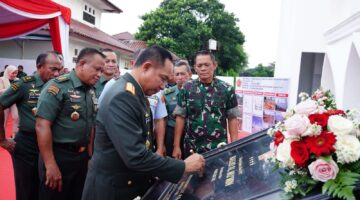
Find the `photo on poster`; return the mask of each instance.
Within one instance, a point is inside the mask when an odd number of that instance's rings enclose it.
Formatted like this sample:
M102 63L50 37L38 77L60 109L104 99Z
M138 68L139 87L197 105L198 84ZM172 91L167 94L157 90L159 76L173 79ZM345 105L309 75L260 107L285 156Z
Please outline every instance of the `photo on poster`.
M253 96L249 95L245 95L243 98L243 113L252 113L253 105Z
M276 105L275 100L276 98L274 97L264 96L264 109L269 110L275 110L275 103Z
M288 104L288 99L286 98L277 98L275 99L276 105L276 110L278 111L285 112L287 110Z
M279 122L284 120L283 113L285 112L276 111L275 114L275 124Z
M242 122L242 130L247 132L252 133L252 116L251 114L243 113Z
M260 116L264 115L263 114L263 106L264 100L263 96L254 96L253 99L253 115Z
M263 117L263 129L265 129L271 127L275 124L275 111L273 110L264 110Z
M264 129L263 126L263 118L258 116L252 116L252 133L255 133L260 131Z

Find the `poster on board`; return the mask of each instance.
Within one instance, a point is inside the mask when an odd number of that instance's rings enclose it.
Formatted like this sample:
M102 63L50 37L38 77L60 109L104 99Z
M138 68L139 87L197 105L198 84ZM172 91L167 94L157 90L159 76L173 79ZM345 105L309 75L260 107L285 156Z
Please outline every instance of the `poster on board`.
M258 132L274 125L279 121L283 120L282 113L285 112L288 106L289 79L285 79L268 77L237 77L235 83L235 88L239 107L241 114L239 126L239 132L252 133Z

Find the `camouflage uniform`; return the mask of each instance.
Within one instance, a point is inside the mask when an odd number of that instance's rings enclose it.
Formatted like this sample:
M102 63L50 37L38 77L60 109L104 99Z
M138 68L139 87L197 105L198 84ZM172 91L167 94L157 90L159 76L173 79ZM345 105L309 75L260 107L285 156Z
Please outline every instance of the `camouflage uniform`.
M237 105L237 101L234 88L228 84L214 77L214 80L209 84L201 83L199 79L187 82L179 93L177 105L174 112L177 115L185 117L185 156L189 154L191 149L198 153L202 153L217 148L220 143L226 143L227 139L227 118L231 118L241 116Z

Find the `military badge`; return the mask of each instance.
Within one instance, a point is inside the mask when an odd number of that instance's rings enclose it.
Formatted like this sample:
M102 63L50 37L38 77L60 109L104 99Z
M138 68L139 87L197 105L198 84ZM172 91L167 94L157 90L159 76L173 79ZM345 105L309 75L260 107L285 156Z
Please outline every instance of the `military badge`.
M82 107L78 105L74 105L72 106L71 106L75 111L71 113L71 117L70 115L72 121L76 121L80 118L80 114L76 111L80 108Z
M12 83L11 86L10 86L13 91L17 91L19 89L19 85L16 83Z
M32 108L32 112L33 116L35 116L37 112L37 107L33 107L35 108Z
M60 89L55 85L50 85L52 86L49 86L47 91L52 94L55 95L57 95L59 93Z
M125 90L128 92L129 92L133 95L135 95L135 88L133 84L129 82L127 82Z
M75 110L72 114L71 112L71 116L70 116L72 121L76 121L80 118L80 114L76 111Z
M146 140L145 145L147 149L150 149L150 145L151 145L149 140Z

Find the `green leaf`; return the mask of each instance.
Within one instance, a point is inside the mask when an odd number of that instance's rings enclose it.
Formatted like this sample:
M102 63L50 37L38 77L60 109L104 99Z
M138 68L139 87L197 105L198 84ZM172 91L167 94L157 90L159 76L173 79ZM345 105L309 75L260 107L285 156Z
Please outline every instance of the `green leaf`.
M355 197L353 193L353 190L355 187L356 182L360 180L360 174L347 171L340 171L337 176L335 180L330 180L325 183L322 188L322 193L327 194L335 198L340 198L348 200L355 200Z

